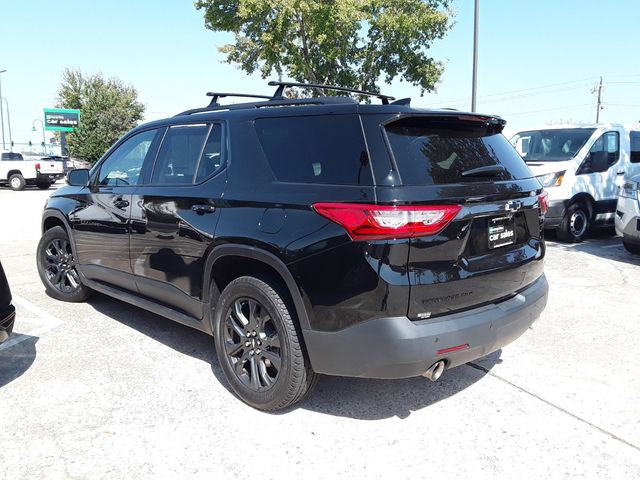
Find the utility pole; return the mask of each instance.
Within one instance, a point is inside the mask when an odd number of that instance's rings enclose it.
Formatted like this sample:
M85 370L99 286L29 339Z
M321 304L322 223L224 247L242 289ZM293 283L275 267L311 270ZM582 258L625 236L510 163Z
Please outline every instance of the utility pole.
M596 123L599 123L600 113L603 107L602 106L602 92L603 84L602 77L600 77L599 84L595 87L592 89L591 93L596 93L597 91L597 104L596 119Z
M474 112L476 111L476 101L477 79L477 68L478 46L478 30L479 8L479 0L475 0L474 13L474 29L473 52L473 62L472 85L472 94L471 111Z
M5 148L5 144L4 125L3 110L1 98L2 98L1 83L1 77L0 80L0 122L2 133L2 147L3 151ZM2 69L4 70L0 70L0 74L6 72L6 69Z

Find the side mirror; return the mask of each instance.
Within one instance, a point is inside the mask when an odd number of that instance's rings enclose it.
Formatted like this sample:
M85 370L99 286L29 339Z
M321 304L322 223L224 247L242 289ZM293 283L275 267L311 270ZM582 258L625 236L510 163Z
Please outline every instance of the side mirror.
M75 186L87 186L89 182L89 169L74 169L70 170L67 176L67 181L68 185Z

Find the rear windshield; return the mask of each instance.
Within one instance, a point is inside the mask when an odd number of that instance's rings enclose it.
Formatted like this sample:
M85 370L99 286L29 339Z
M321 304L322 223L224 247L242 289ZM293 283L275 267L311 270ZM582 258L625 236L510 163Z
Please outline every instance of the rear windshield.
M23 156L19 153L11 152L3 152L0 157L2 161L21 161L23 160Z
M276 178L281 182L347 185L372 185L372 176L360 121L358 115L337 115L325 116L315 116L264 118L256 120L255 125L259 140L268 162Z
M489 131L485 125L478 122L450 121L414 117L403 119L386 126L385 130L404 185L430 185L522 179L532 177L531 172L514 149L502 134ZM484 174L463 176L463 173L482 167L497 166L503 166L505 170Z
M590 138L595 130L587 128L575 128L571 129L559 129L539 130L520 132L511 138L511 143L526 162L533 161L543 162L568 160L574 157Z

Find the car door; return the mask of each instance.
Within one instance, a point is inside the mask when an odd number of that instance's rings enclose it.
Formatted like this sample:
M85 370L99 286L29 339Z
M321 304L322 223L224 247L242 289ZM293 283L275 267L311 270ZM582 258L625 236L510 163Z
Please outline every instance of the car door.
M595 140L583 162L578 169L576 181L581 190L590 194L595 200L594 220L598 222L612 219L617 198L617 184L618 172L621 168L620 141L620 132L612 130L605 132Z
M70 215L70 223L73 233L79 270L89 279L132 291L136 290L129 255L130 219L132 194L143 176L145 161L153 158L159 133L159 129L151 129L134 134L120 143L93 171L90 183L76 197L76 208Z
M629 140L630 144L629 149L629 162L625 165L623 177L628 180L637 175L640 175L640 131L633 130L629 132Z
M168 128L160 146L149 181L137 188L133 196L131 215L132 232L131 237L131 262L138 290L140 294L168 305L197 319L201 319L203 314L203 273L207 250L212 243L219 214L219 209L226 182L223 123L208 123L177 125Z

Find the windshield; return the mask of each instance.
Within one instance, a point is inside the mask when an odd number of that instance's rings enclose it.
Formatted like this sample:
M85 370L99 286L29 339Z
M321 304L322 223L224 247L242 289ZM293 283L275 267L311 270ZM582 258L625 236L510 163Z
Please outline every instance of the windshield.
M561 161L568 160L574 157L585 144L591 136L595 129L583 128L574 128L570 129L556 129L527 131L518 133L510 140L512 144L526 162L532 162L539 161L543 162L552 161Z

